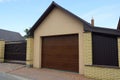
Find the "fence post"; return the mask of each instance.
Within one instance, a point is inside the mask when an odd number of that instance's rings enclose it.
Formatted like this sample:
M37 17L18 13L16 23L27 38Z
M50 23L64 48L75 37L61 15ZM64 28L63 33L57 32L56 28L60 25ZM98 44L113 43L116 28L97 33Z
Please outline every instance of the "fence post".
M33 42L33 38L27 38L27 46L26 50L27 48L26 52L27 50L26 59L26 64L28 67L32 67L33 65L33 46L34 46Z
M4 55L5 45L5 41L4 40L0 40L0 62L3 63L4 61Z
M118 42L118 62L120 68L120 37L117 38Z
M92 33L90 32L85 32L84 35L84 65L92 65Z

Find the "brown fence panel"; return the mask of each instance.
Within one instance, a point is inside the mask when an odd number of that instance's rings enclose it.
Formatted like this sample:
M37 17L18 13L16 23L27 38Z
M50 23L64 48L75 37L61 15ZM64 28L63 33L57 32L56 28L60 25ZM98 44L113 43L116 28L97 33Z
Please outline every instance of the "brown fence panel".
M117 37L113 35L102 34L98 33L93 33L92 36L92 41L93 45L92 43L93 47L93 64L96 65L105 65L114 66L118 66L118 52L117 41Z
M13 44L5 44L5 60L18 60L25 61L26 59L26 43L13 43L15 44L11 43Z

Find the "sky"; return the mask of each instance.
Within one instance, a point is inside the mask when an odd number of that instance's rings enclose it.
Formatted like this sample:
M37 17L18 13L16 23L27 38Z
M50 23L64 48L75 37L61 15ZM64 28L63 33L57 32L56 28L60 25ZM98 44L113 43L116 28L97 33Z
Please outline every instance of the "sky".
M25 34L24 30L27 28L31 28L35 23L38 19L44 12L52 2L53 0L0 0L0 29L3 29L18 32L22 35L26 35ZM66 9L83 19L90 23L92 18L93 17L95 21L95 26L100 26L100 27L116 29L117 27L118 22L120 15L120 0L54 0L54 1L61 6Z

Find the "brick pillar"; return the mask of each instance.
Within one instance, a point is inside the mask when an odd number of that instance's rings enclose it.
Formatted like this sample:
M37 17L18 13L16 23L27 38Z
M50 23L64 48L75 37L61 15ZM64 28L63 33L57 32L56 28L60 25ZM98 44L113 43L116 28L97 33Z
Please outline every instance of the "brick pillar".
M92 65L92 33L90 32L85 32L84 35L84 65Z
M5 41L4 40L0 40L0 61L1 63L4 62L4 55L5 45Z
M116 39L118 40L118 58L119 68L120 66L120 38Z
M33 46L34 46L33 42L33 38L27 38L27 48L26 52L27 50L26 59L26 64L28 67L32 67L33 65Z

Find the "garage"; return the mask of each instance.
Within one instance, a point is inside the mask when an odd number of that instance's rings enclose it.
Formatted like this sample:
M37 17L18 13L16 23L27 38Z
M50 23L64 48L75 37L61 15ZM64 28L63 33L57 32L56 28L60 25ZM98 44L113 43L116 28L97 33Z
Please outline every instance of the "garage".
M78 17L74 15L70 12L65 10L65 9L60 7L53 3L50 6L40 18L36 22L30 30L29 33L30 38L31 38L29 43L30 43L32 48L29 50L32 50L33 52L33 67L41 69L42 68L54 69L64 71L76 72L80 74L84 74L84 47L83 49L84 43L84 27L87 27L89 24L83 20ZM32 49L33 47L33 50ZM31 54L31 51L30 52ZM32 65L32 62L31 63Z
M78 53L78 35L76 34L72 35L69 35L55 36L42 37L42 68L47 68L60 70L69 71L75 72L79 72L79 63L78 58L79 60Z

